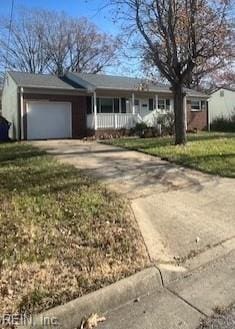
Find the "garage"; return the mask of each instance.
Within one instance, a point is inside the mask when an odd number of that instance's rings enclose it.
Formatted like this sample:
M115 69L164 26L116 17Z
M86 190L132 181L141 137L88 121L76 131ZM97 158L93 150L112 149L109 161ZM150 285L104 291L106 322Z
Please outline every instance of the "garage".
M27 103L26 107L27 109L27 137L29 140L40 139L47 139L68 138L72 138L71 109L71 102L60 102L38 101L31 101Z

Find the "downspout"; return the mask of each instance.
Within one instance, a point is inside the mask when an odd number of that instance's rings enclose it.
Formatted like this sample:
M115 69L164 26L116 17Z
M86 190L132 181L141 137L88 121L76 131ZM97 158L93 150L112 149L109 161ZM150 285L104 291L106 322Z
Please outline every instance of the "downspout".
M25 136L24 135L24 107L23 94L24 90L22 86L20 89L20 124L21 130L20 139L23 140L24 140Z
M187 98L185 93L184 100L184 104L185 118L185 125L186 133L188 128L187 119Z
M210 133L210 123L211 125L210 120L210 115L209 106L209 102L210 101L206 100L206 104L207 116L207 128Z

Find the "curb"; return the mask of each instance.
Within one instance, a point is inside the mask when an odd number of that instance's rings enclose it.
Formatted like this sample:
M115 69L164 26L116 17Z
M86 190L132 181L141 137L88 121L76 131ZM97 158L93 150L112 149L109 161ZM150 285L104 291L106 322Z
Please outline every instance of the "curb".
M160 273L156 267L151 267L108 286L64 304L65 305L58 306L38 315L33 318L33 324L25 326L18 327L19 329L28 328L41 329L46 328L75 329L79 327L84 317L88 317L92 313L97 313L98 315L114 309L130 301L154 291L163 289ZM55 319L57 323L53 325L47 322L53 321L51 320ZM48 319L46 324L46 319Z

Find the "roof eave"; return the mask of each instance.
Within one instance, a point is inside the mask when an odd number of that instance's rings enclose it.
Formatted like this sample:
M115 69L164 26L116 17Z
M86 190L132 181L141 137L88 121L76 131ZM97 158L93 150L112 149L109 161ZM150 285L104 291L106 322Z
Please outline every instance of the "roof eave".
M23 88L23 91L26 95L26 93L30 93L41 94L39 93L46 94L51 94L56 93L54 94L75 95L86 95L90 93L87 90L83 89L66 89L60 88L46 87L36 86L38 87L25 85L26 86L21 85L23 86L18 86L19 90L21 88Z
M135 89L119 87L111 87L101 86L97 86L96 89L97 91L102 90L112 90L116 91L115 90L119 91L124 90L122 91L137 92L147 92L156 93L160 92L167 93L172 93L172 91L171 90L157 89L159 90L151 89L145 90Z

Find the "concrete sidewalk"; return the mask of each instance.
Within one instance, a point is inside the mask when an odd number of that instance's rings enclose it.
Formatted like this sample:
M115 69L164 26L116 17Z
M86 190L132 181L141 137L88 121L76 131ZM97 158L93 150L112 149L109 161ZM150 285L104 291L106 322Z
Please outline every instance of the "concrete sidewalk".
M183 279L172 283L164 288L162 292L156 292L142 298L138 301L133 301L115 310L106 314L106 321L97 327L101 329L196 329L202 319L213 314L215 309L222 309L235 302L235 250L223 257L218 259L205 266L190 273Z

